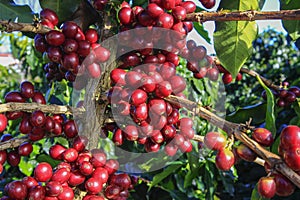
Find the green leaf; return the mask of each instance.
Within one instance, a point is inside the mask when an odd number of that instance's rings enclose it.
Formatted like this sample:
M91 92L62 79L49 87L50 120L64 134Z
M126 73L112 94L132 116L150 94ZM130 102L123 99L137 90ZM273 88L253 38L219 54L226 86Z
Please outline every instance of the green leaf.
M157 174L153 177L153 180L150 187L149 186L149 190L154 186L156 185L163 180L168 176L173 173L179 168L183 165L181 164L172 164L170 165L164 169L161 173Z
M57 13L58 16L60 21L64 21L70 18L72 15L76 10L77 9L80 2L80 0L44 0L40 0L41 7L44 8L49 8L53 10Z
M18 22L20 22L29 23L33 21L33 14L29 6L19 6L14 3L13 0L0 0L0 4L1 10L0 15L0 19L6 20L10 20L15 21L16 18L18 18Z
M258 31L257 27L256 22L244 21L233 21L229 22L216 22L216 28L214 34L214 47L216 51L217 56L223 66L227 70L231 73L233 77L236 77L240 69L246 61L250 56L252 51L252 41L256 38ZM240 0L234 0L236 1L228 0L222 0L218 9L220 10L237 10L241 11L250 10L258 10L258 1ZM224 11L222 12L228 12Z
M21 160L18 166L21 172L27 176L31 176L34 169L37 164L37 161L35 160L28 160L28 158L26 157L21 157Z
M57 160L55 160L48 155L44 154L42 154L38 156L36 160L40 163L42 162L46 162L50 164L53 168L57 166L61 161Z
M298 20L282 20L283 27L285 28L285 29L289 34L294 41L300 37L300 21ZM284 10L299 9L300 7L299 1L297 0L281 0L280 3L280 10Z
M208 34L208 31L206 31L201 23L197 22L193 22L194 27L198 34L210 44L211 44L211 42L210 38Z
M263 82L258 75L257 78L260 84L262 85L266 92L267 98L267 103L266 120L266 124L265 128L272 132L273 137L277 136L276 135L276 127L275 114L274 110L275 104L274 96L272 92Z
M257 185L257 183L255 187L252 191L251 198L251 200L266 200L268 199L264 198L258 193Z
M279 154L278 149L280 142L280 137L277 137L272 145L271 150L272 153Z
M182 192L175 190L171 190L173 191L169 191L171 196L174 200L188 200L188 198L186 194Z
M250 119L251 117L252 119L252 123L255 124L260 124L264 122L265 120L266 115L265 115L267 108L267 104L256 104L258 105L249 106L242 108L240 108L235 112L227 116L226 115L226 120L237 123L244 123Z

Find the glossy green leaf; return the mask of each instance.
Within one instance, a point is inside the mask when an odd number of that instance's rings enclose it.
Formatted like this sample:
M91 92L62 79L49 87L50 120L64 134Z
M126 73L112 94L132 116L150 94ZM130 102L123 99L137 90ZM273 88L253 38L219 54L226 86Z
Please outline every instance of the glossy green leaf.
M278 149L280 142L280 137L277 137L271 147L271 152L277 154L278 154Z
M235 112L227 116L226 115L226 120L237 123L245 123L247 120L248 122L251 117L252 119L252 123L256 125L256 124L260 124L264 122L265 120L265 115L267 108L267 104L256 104L258 105L249 106L242 108L239 109Z
M258 75L257 78L260 84L262 85L266 92L267 98L267 104L266 119L266 123L265 128L272 132L273 137L275 137L276 133L276 126L275 122L276 122L274 109L275 105L275 103L274 96L272 92L262 81Z
M17 18L18 22L20 22L29 23L33 21L33 14L29 6L19 6L14 3L13 0L0 0L0 4L1 10L0 15L0 19L6 20L10 20L15 21Z
M38 156L36 160L40 163L42 162L46 162L50 164L53 168L57 166L61 161L57 160L55 160L48 155L44 154L42 154Z
M289 34L294 41L300 37L300 21L298 20L282 20L283 27L285 28L285 29ZM283 10L299 9L300 7L299 0L281 0L280 3L280 9Z
M180 164L172 164L170 165L164 169L161 173L156 174L153 178L153 180L149 189L154 186L156 185L163 180L168 176L173 173L179 168L183 165Z
M233 77L236 77L240 69L246 61L250 56L252 51L252 41L256 38L258 30L257 27L256 22L246 21L231 21L229 22L216 22L216 28L214 34L214 47L216 51L217 56L223 66L231 73ZM258 10L258 1L240 0L233 1L231 0L222 0L218 9L221 10L225 10L222 12L226 12L229 10L237 10L241 11L250 10Z
M18 166L21 172L27 176L31 176L34 169L37 164L37 161L35 160L28 160L28 158L26 157L21 157L21 160Z
M58 16L60 21L64 21L70 18L71 16L76 10L77 9L80 2L80 0L50 0L52 1L46 0L40 0L41 7L44 8L49 8L53 10L57 13Z
M194 22L193 24L195 29L200 36L204 39L210 44L211 44L211 40L208 34L208 31L205 30L202 24L198 22Z
M257 183L255 187L252 191L251 198L251 200L267 200L267 199L262 197L258 192L257 187Z

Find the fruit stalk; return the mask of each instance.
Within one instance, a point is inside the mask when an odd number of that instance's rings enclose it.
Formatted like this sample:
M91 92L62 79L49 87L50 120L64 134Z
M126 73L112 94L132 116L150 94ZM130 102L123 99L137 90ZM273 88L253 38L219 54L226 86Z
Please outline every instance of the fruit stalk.
M198 22L202 23L208 21L245 21L266 20L266 19L271 20L279 19L286 20L300 20L300 9L294 9L296 10L292 10L270 11L256 11L252 10L248 11L234 11L232 12L228 11L208 12L205 11L196 13L192 13L187 15L185 21L191 21Z

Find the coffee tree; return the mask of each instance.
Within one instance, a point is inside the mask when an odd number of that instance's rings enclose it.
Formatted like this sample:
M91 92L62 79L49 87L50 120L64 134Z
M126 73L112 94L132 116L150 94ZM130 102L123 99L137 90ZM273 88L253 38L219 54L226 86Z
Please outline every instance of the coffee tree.
M255 188L252 184L251 199L286 197L296 198L300 182L300 163L299 150L300 144L299 77L294 80L268 79L251 69L251 64L245 64L252 54L254 44L254 55L263 40L256 40L258 31L255 21L265 19L281 19L292 40L298 40L300 13L297 0L280 0L280 11L266 12L260 11L265 1L221 0L219 5L213 0L200 0L201 8L192 1L171 0L131 1L79 0L67 1L39 1L42 8L39 13L32 13L29 7L16 5L11 0L5 0L0 2L2 9L0 27L4 36L9 36L13 55L22 61L17 72L13 66L0 67L4 78L1 86L0 123L0 170L3 180L2 199L119 199L209 199L224 198L225 193L232 196L236 193L234 183L239 177L238 165L247 163L249 169L259 166L266 171L258 175ZM261 104L251 108L244 108L226 116L226 95L243 89L237 85L228 85L242 81L247 79L262 91ZM194 28L199 35L209 42L206 31L201 24L213 20L216 26L213 39L216 56L209 56L204 46L189 37ZM288 110L293 120L282 123L276 119L282 110ZM273 47L268 43L260 46L267 48ZM218 12L209 11L218 5ZM266 55L265 63L271 58ZM291 57L290 66L294 63Z

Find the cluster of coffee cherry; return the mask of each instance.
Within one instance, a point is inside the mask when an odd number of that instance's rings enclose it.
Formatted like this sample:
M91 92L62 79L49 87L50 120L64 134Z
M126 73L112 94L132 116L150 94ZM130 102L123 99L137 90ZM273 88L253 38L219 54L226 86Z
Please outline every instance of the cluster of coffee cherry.
M300 127L293 125L289 125L281 131L280 137L280 141L278 149L280 155L288 166L299 174L300 168L300 156L299 152L300 136ZM295 185L282 175L270 170L270 166L265 162L265 168L267 173L269 173L269 177L263 177L259 180L258 185L258 190L261 195L266 198L272 198L275 194L279 196L288 196L294 193Z
M157 152L163 144L166 143L165 151L169 155L174 155L178 148L183 152L188 152L192 150L192 145L190 141L194 136L193 123L191 119L186 117L179 119L179 107L171 104L162 99L172 94L182 96L181 92L184 90L186 85L184 79L180 76L176 75L176 71L174 63L170 62L163 62L163 64L156 63L152 63L148 65L143 65L141 68L137 67L127 72L123 69L117 68L113 70L110 75L112 86L108 94L108 98L111 104L112 112L117 123L109 128L114 134L113 140L117 145L122 145L125 139L132 141L136 141L140 144L144 145L147 152ZM145 58L144 62L148 58L155 60L159 59L153 55Z
M216 1L214 0L199 0L200 2L206 9L210 9L214 7L216 3Z
M96 29L88 29L84 34L80 27L75 22L67 21L61 25L61 30L52 30L43 35L44 34L37 34L34 39L35 47L37 51L44 53L46 57L51 61L45 65L44 69L46 73L46 77L48 80L61 81L63 78L71 82L74 82L77 76L88 74L91 78L99 78L101 75L101 63L106 62L110 56L110 51L96 43L98 40L98 35ZM41 11L40 15L43 20L51 22L54 27L58 23L58 19L56 13L48 9L46 9Z
M104 200L104 198L111 199L124 200L128 198L129 194L128 190L132 189L135 181L136 180L123 173L117 174L116 173L120 164L115 160L111 159L107 159L106 155L101 149L96 149L89 151L85 149L87 142L87 138L77 136L74 140L72 147L66 148L60 144L56 144L51 147L49 151L50 156L54 159L63 161L54 169L49 163L43 162L39 163L34 170L34 175L25 177L21 180L16 180L11 182L6 185L4 191L7 196L1 199L21 199L73 200L75 195L76 189L77 187L80 191L83 200Z
M277 98L277 106L282 107L290 106L291 104L297 100L300 96L300 88L296 86L292 86L288 88L288 84L287 82L283 82L283 88L277 91L278 90L272 90L273 95ZM265 90L262 92L262 96L265 100L267 99Z
M191 40L187 41L186 47L183 48L180 55L188 60L186 67L189 70L194 73L193 74L194 78L199 79L201 79L205 77L209 78L212 81L217 81L220 73L223 73L222 80L224 84L228 84L232 82L233 78L232 76L222 65L214 63L214 59L210 56L207 55L207 52L205 47L200 45L198 46L194 40ZM240 81L242 78L242 73L241 75L240 71L235 79L235 81Z

